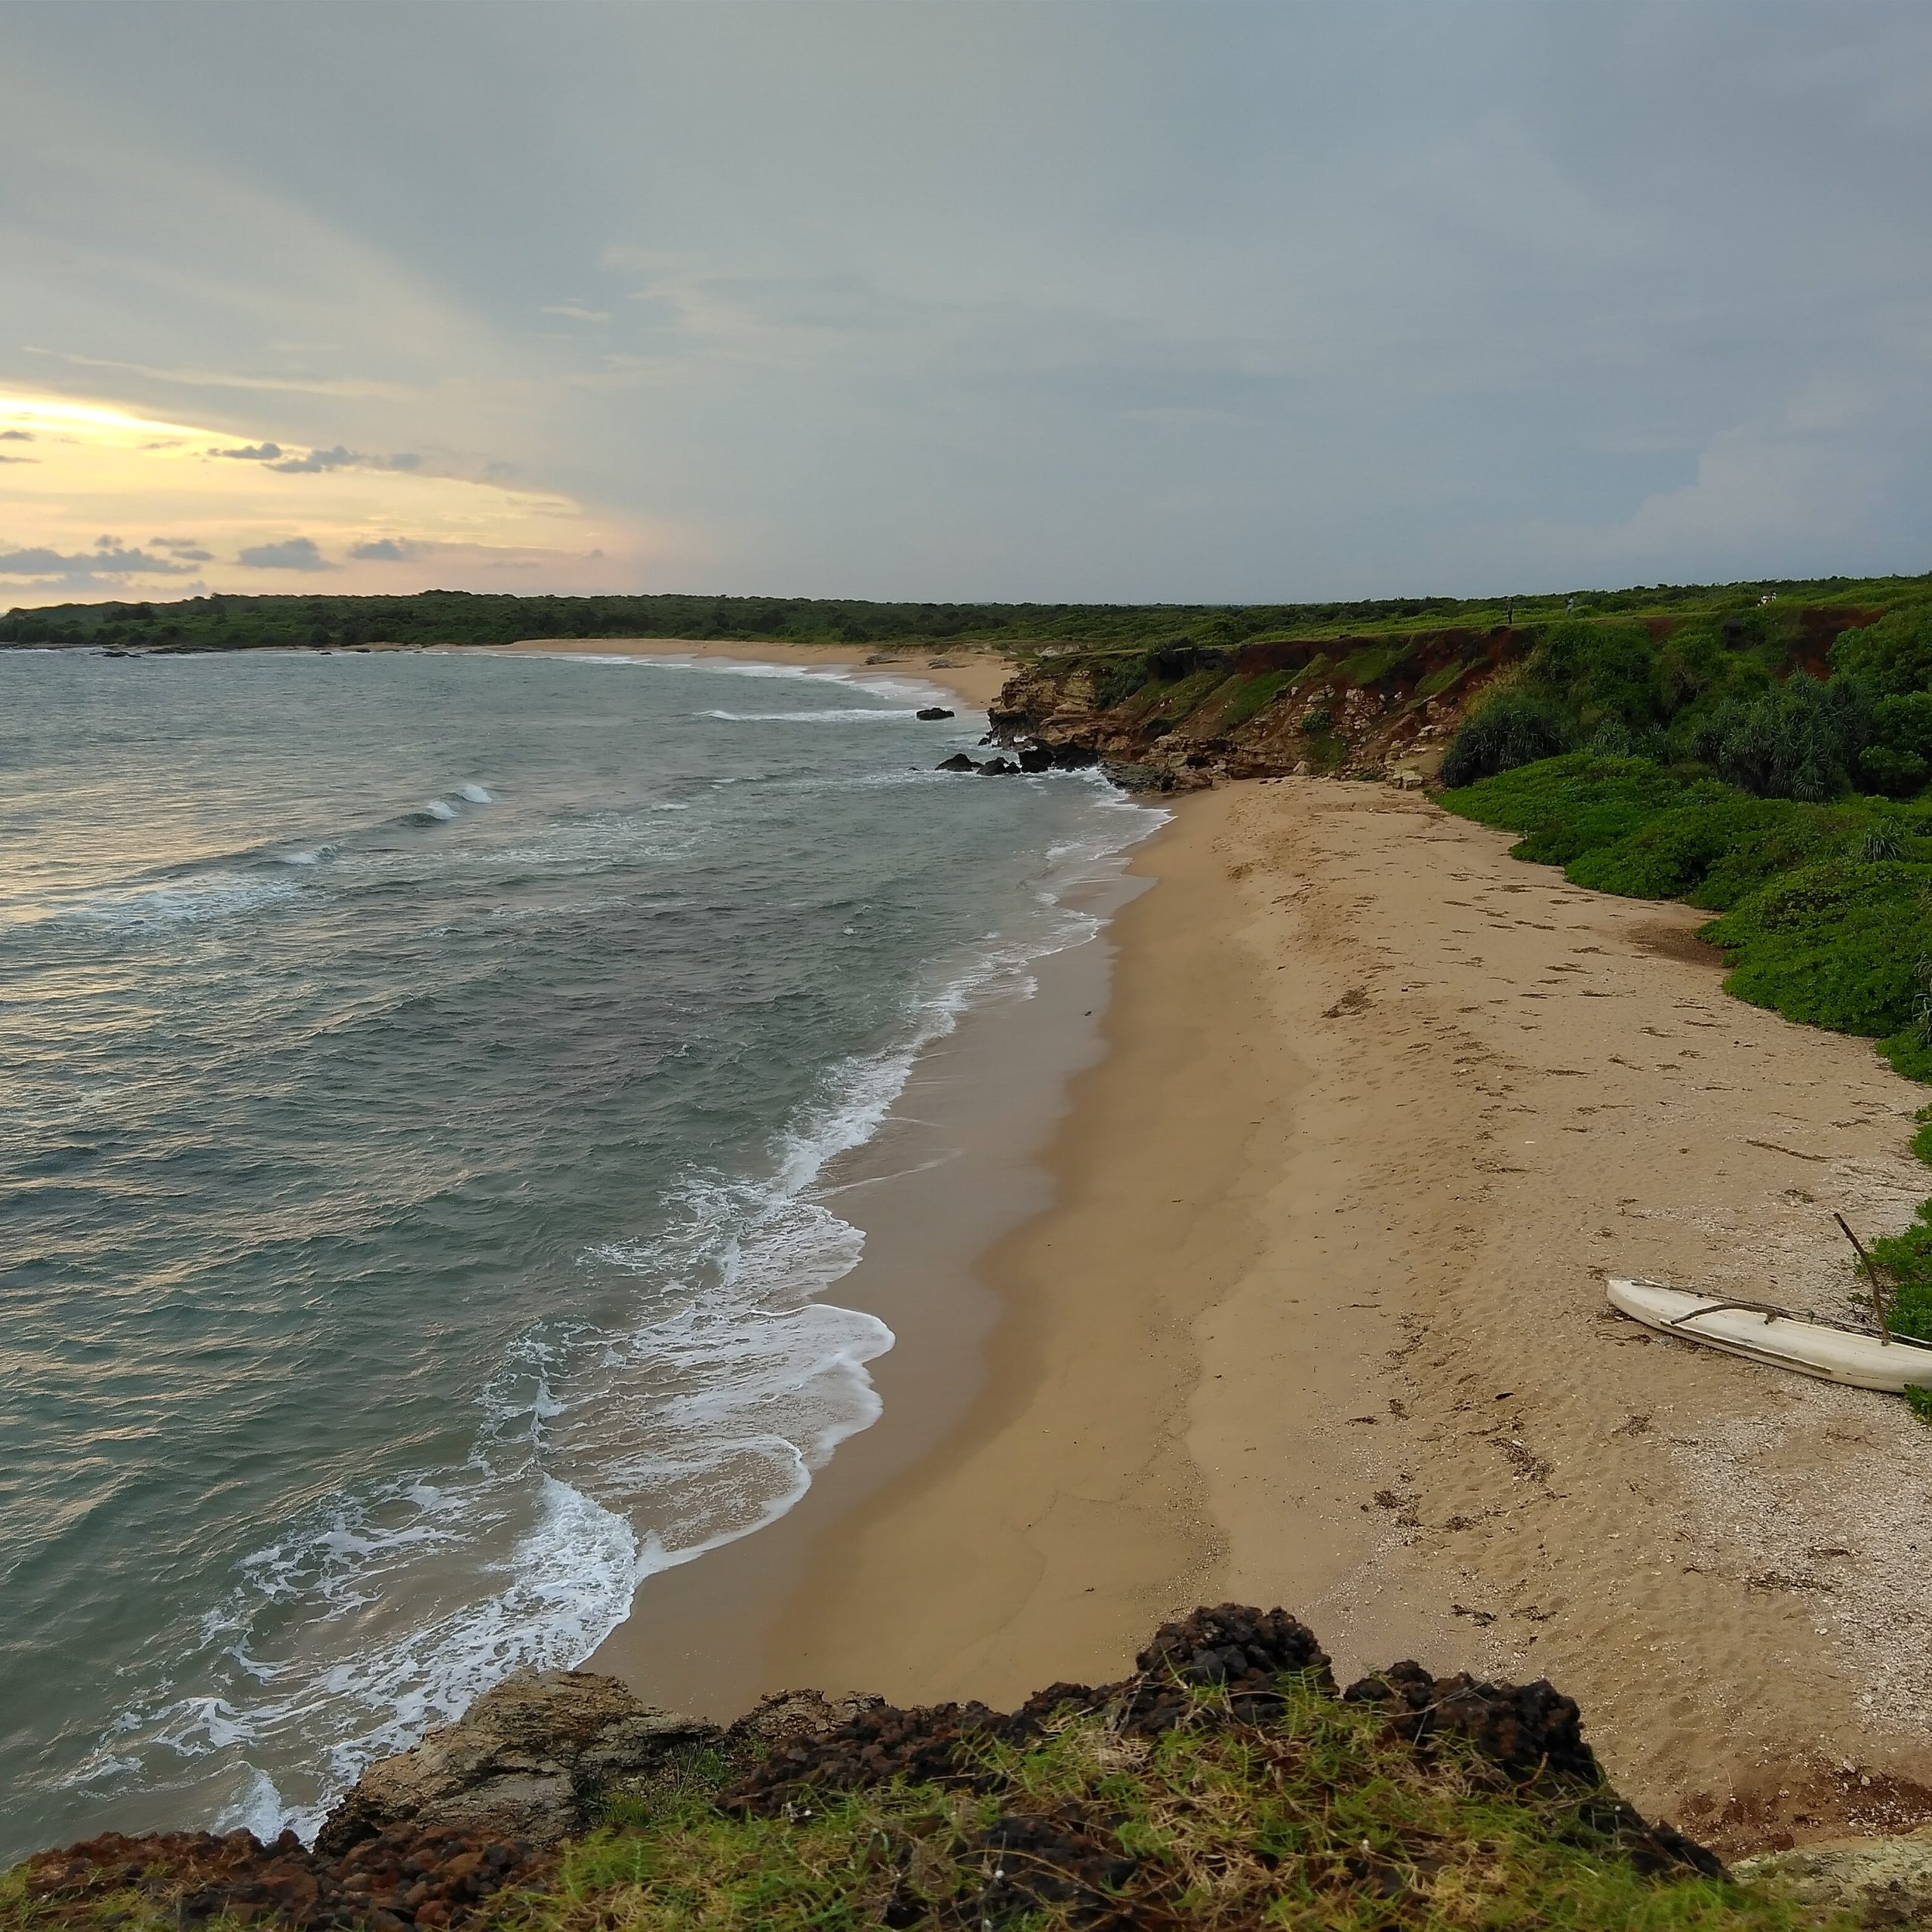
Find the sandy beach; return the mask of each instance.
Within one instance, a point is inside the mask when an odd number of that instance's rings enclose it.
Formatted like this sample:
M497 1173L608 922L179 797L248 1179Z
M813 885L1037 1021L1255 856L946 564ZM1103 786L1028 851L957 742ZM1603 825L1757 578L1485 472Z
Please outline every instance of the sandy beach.
M1602 1282L1614 1271L1835 1310L1855 1287L1833 1208L1863 1231L1897 1227L1928 1190L1906 1144L1921 1094L1858 1041L1797 1027L1727 997L1694 909L1592 895L1508 856L1509 838L1382 786L1283 780L1190 797L1133 866L1152 888L1115 915L1104 947L1027 1007L980 1017L915 1083L909 1114L946 1123L947 1157L927 1171L891 1137L848 1181L881 1188L865 1260L839 1297L885 1314L900 1344L875 1367L885 1417L842 1448L792 1515L754 1537L646 1581L636 1614L595 1660L662 1700L728 1715L756 1694L794 1684L1011 1704L1050 1680L1116 1675L1157 1622L1204 1601L1281 1604L1309 1622L1349 1675L1400 1657L1515 1680L1546 1676L1580 1700L1597 1749L1627 1794L1730 1850L1932 1817L1932 1719L1921 1685L1932 1625L1921 1581L1932 1540L1932 1437L1897 1402L1776 1374L1644 1331L1606 1309ZM722 657L917 673L984 704L1002 681L1000 660L869 666L851 651L605 639L546 648Z
M871 653L852 647L793 645L761 639L737 644L718 640L598 638L585 639L541 638L499 647L476 647L497 653L541 651L580 655L658 656L778 664L881 675L908 675L943 687L971 706L983 709L995 698L1013 669L1008 660L983 651Z
M948 1439L826 1529L770 1642L764 1680L1008 1703L1050 1679L1114 1675L1162 1614L1223 1598L1288 1606L1318 1630L1346 1673L1401 1657L1516 1679L1546 1676L1580 1700L1598 1750L1628 1794L1731 1848L1899 1823L1932 1810L1924 1564L1932 1542L1932 1439L1898 1402L1778 1375L1644 1331L1605 1310L1602 1280L1612 1270L1832 1307L1853 1287L1830 1209L1870 1229L1897 1225L1926 1189L1906 1143L1920 1095L1857 1041L1798 1028L1728 998L1690 909L1592 896L1507 856L1508 838L1380 786L1284 780L1192 798L1137 863L1155 887L1118 915L1107 1057L1075 1079L1071 1112L1044 1155L1054 1205L998 1244L980 1267L1004 1305L983 1393Z

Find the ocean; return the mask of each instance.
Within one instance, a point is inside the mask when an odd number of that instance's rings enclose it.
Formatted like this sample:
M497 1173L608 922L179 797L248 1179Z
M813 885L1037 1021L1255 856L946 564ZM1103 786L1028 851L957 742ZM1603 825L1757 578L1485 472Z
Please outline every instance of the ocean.
M105 1828L313 1826L368 1761L406 1746L517 1666L580 1663L626 1614L639 1582L773 1521L878 1407L866 1366L894 1343L879 1318L838 1301L863 1236L836 1211L827 1171L881 1131L916 1058L977 1001L1023 988L1037 961L1092 935L1077 897L1160 820L1090 773L983 781L931 769L977 737L981 714L922 724L914 709L946 698L914 677L604 657L256 653L146 660L0 653L0 1860Z

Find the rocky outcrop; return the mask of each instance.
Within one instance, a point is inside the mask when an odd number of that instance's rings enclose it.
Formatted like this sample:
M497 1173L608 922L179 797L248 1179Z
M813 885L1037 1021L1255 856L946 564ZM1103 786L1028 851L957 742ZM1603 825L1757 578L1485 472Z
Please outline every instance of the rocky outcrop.
M506 1887L539 1881L551 1861L525 1842L403 1826L364 1841L339 1857L309 1850L289 1830L266 1845L248 1832L165 1833L134 1838L113 1832L30 1860L24 1870L28 1896L87 1924L132 1923L123 1915L92 1917L137 1890L166 1903L174 1924L235 1924L266 1919L304 1927L367 1926L381 1932L447 1927Z
M674 1751L718 1736L716 1727L647 1705L616 1679L585 1672L523 1670L478 1699L460 1721L431 1732L414 1749L371 1766L325 1821L316 1841L318 1851L334 1855L407 1821L418 1829L490 1834L542 1846L582 1832L597 1795L617 1778L649 1770Z
M997 742L1045 747L1056 764L1098 761L1128 789L1173 792L1201 789L1221 780L1315 774L1419 784L1432 777L1468 703L1527 647L1528 633L1499 626L1494 629L1254 641L1235 648L1196 648L1185 642L1137 654L1069 650L1044 651L1017 669L989 711Z
M655 1709L613 1679L574 1670L518 1673L413 1750L371 1767L328 1820L312 1849L288 1832L265 1844L245 1832L105 1836L34 1858L22 1869L32 1923L98 1926L137 1894L177 1925L272 1919L306 1927L445 1928L475 1914L506 1888L545 1883L558 1843L595 1823L600 1799L615 1791L663 1789L692 1749L707 1746L727 1767L721 1811L780 1820L808 1819L827 1795L903 1780L1003 1798L1001 1758L1093 1720L1144 1759L1169 1733L1221 1737L1263 1751L1307 1700L1334 1700L1377 1714L1388 1744L1430 1766L1441 1761L1457 1786L1531 1795L1565 1832L1660 1876L1722 1874L1714 1856L1667 1825L1648 1823L1612 1790L1583 1737L1577 1706L1547 1684L1497 1684L1400 1663L1339 1690L1328 1659L1310 1630L1284 1611L1222 1604L1162 1626L1121 1681L1097 1687L1056 1683L1006 1713L974 1703L899 1709L874 1696L831 1699L810 1690L776 1694L725 1730ZM1003 1925L1050 1906L1097 1924L1140 1868L1109 1798L1099 1789L1039 1809L985 1814L965 1855L990 1875L975 1909ZM1781 1887L1807 1913L1847 1909L1873 1927L1932 1924L1932 1827L1904 1836L1822 1844L1749 1861L1736 1875Z
M1860 1924L1871 1928L1932 1927L1932 1826L1902 1835L1828 1842L1743 1861L1735 1869L1736 1876L1770 1884L1811 1909L1854 1913Z
M955 715L952 710L943 707L934 706L919 708L915 712L915 718L920 721L938 721L952 718Z

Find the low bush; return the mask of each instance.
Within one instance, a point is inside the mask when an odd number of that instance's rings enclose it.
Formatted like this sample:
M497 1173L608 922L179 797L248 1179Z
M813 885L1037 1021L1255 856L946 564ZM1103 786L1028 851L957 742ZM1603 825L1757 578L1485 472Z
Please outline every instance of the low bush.
M1444 758L1441 774L1444 784L1457 788L1567 750L1572 740L1571 728L1555 707L1543 699L1520 690L1509 690L1495 697L1471 713L1459 728Z

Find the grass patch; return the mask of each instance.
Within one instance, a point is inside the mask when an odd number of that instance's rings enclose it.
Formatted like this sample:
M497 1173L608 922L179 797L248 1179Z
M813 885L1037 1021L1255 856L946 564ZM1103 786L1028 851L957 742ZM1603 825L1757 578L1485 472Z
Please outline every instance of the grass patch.
M1339 666L1337 676L1359 688L1371 687L1383 681L1413 655L1415 647L1412 641L1396 641L1362 646L1351 654Z
M1257 675L1243 681L1222 714L1221 722L1223 730L1232 731L1255 716L1291 685L1294 674L1286 671L1276 671Z
M1613 1927L1639 1932L1777 1932L1826 1922L1761 1890L1701 1875L1645 1876L1623 1855L1590 1796L1508 1789L1469 1752L1448 1749L1427 1762L1389 1735L1378 1716L1303 1686L1269 1721L1146 1737L1124 1735L1097 1715L1076 1716L1032 1746L983 1745L970 1787L908 1783L812 1796L778 1817L746 1816L692 1783L663 1797L615 1805L605 1828L567 1853L555 1884L540 1895L505 1901L488 1922L505 1932L860 1932L882 1926L993 1927L1057 1932L1097 1924L1311 1932Z
M1472 666L1464 662L1453 662L1439 667L1424 677L1417 685L1415 696L1426 700L1441 696L1462 679Z

